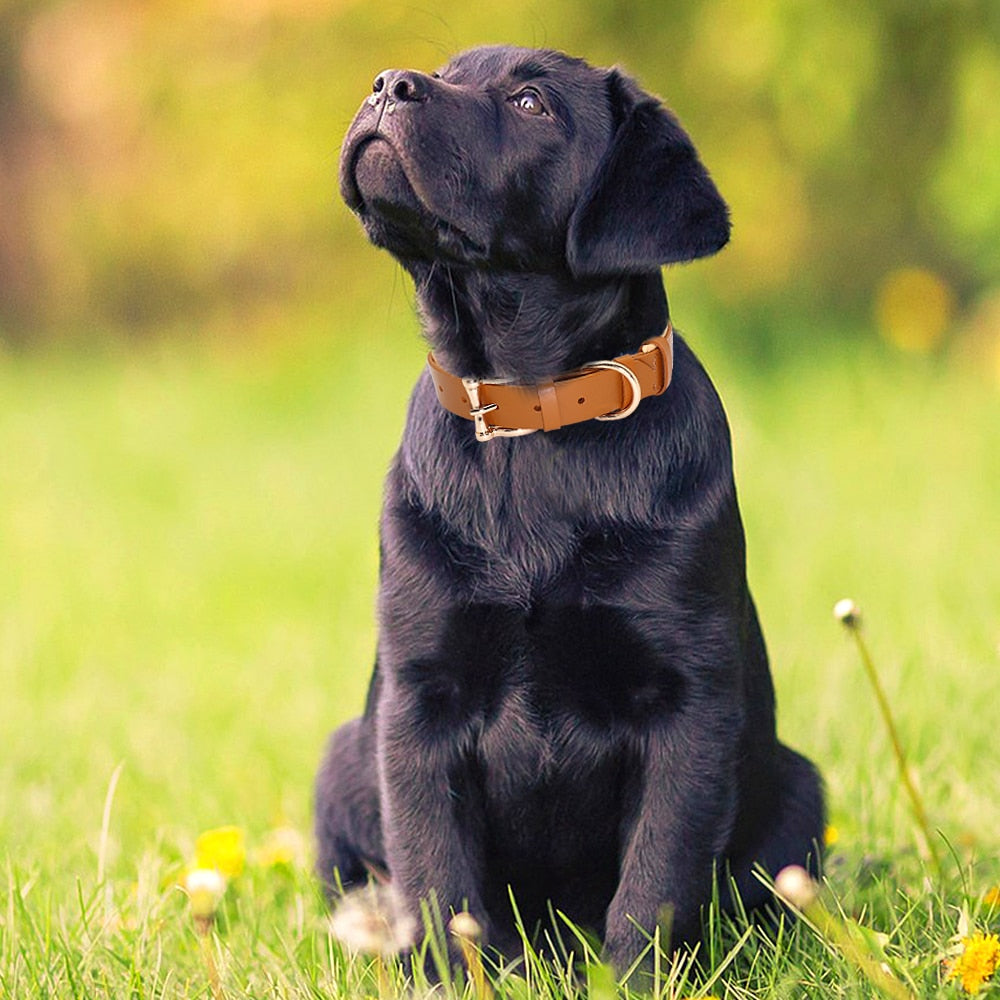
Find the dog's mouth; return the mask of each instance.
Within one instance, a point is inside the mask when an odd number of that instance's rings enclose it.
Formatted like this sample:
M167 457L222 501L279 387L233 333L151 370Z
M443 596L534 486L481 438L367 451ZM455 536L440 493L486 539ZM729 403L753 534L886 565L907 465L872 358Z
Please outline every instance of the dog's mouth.
M342 192L346 203L353 211L363 214L368 211L391 212L395 209L426 213L424 206L406 172L402 159L389 140L376 132L359 138L346 151L341 172Z
M348 207L360 216L375 241L400 256L446 257L467 263L486 260L487 250L453 223L437 214L422 196L419 183L412 179L404 159L389 139L379 133L371 133L358 137L345 149L341 164L341 192Z

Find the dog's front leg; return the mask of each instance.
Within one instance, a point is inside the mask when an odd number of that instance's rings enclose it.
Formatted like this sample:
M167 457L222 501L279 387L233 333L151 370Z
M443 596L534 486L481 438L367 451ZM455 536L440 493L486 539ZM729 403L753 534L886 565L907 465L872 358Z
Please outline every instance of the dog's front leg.
M403 904L420 927L421 903L433 894L444 918L466 907L486 927L482 903L482 811L476 773L476 737L480 723L472 677L466 678L467 658L454 651L446 630L456 602L457 585L435 521L409 499L414 489L398 461L390 472L382 524L382 562L379 607L381 626L379 657L383 681L375 710L380 809L387 867Z
M705 717L693 712L690 718L677 717L645 736L637 804L623 832L623 848L618 887L608 910L605 940L606 957L623 972L648 945L649 936L661 922L670 925L673 945L697 940L700 934L702 904L711 897L713 866L731 828L736 805L735 786L731 778L731 735L726 726L706 725Z
M387 861L392 880L409 915L421 926L421 903L433 899L446 923L454 912L468 909L486 928L486 917L481 901L482 837L476 834L479 811L469 799L475 796L462 743L453 734L435 733L413 722L420 717L412 705L404 684L384 699L379 725L380 794Z

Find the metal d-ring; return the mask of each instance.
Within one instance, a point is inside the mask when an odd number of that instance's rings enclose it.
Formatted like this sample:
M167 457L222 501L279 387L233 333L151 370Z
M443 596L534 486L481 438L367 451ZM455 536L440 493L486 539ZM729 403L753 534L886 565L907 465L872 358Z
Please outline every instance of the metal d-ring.
M587 364L585 368L594 369L600 368L614 370L623 376L630 387L632 395L628 405L617 410L595 417L596 420L608 421L622 419L631 415L637 408L642 398L642 392L640 383L637 374L622 363L615 361L598 361Z

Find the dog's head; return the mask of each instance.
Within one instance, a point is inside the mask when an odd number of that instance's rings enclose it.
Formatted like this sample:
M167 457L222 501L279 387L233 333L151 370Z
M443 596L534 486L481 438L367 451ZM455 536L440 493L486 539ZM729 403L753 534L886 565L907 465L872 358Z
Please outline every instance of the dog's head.
M684 130L661 103L616 70L598 69L554 51L495 46L468 50L433 75L411 70L388 70L379 75L345 138L340 165L340 188L347 205L360 216L371 240L407 264L440 259L473 266L528 271L569 271L577 277L646 273L662 265L715 253L729 236L728 210Z

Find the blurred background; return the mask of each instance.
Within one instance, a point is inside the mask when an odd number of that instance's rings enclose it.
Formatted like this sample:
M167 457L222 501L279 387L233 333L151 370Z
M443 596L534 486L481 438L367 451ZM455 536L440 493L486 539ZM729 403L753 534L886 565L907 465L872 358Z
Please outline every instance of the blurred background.
M408 391L424 360L408 280L386 254L373 250L335 192L339 142L378 71L394 65L433 70L457 50L486 41L549 46L629 71L677 111L732 208L733 241L718 257L667 271L673 316L718 382L731 418L752 588L766 629L787 739L822 764L837 825L866 853L897 839L872 773L893 774L877 719L829 608L848 595L865 608L908 743L938 814L995 846L1000 810L984 759L996 762L995 705L1000 693L1000 5L994 0L545 0L421 0L0 0L0 733L0 844L62 876L91 857L109 777L124 760L114 820L123 868L154 840L181 854L197 829L235 821L257 829L282 816L308 830L311 778L329 728L360 710L372 660L380 485L400 433Z
M680 289L692 309L714 311L738 335L732 340L764 360L784 333L799 339L805 327L878 333L905 351L931 352L962 336L1000 377L1000 8L994 0L797 0L629 2L625 0L507 0L503 4L360 2L345 0L5 0L0 8L0 343L8 345L168 333L185 336L290 332L303 309L326 306L360 312L394 280L391 262L372 253L334 192L339 139L380 68L403 65L430 70L470 44L501 41L561 48L599 64L619 63L670 104L690 131L734 212L734 242L716 262L679 274Z

